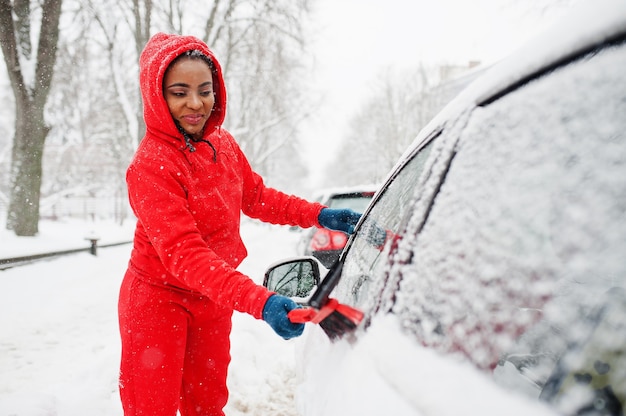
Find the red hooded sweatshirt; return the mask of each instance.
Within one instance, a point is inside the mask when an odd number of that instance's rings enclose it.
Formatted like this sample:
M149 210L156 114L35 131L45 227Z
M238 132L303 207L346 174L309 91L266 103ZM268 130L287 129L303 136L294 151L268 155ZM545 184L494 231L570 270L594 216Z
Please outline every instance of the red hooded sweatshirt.
M260 319L265 302L272 293L235 269L248 254L240 236L240 213L269 223L297 225L304 227L319 226L317 218L323 206L286 194L265 186L261 177L252 170L246 158L231 135L221 127L226 111L226 91L219 62L203 41L189 36L159 34L154 36L146 46L140 58L140 79L146 127L146 133L127 171L127 182L131 206L138 220L129 268L141 279L150 283L192 292L206 296L220 306L244 312ZM198 50L211 58L216 68L213 79L215 95L214 110L205 127L203 139L209 141L215 149L205 142L194 142L195 152L188 149L169 112L162 86L165 72L171 62L182 53L189 50Z

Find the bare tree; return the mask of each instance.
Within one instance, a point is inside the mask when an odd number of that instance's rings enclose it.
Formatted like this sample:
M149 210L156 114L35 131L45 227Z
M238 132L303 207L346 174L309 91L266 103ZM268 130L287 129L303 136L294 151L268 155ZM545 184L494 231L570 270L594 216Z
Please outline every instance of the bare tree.
M44 109L50 88L56 56L62 0L44 0L40 8L31 9L30 0L0 0L0 42L15 99L15 128L12 152L10 199L7 217L7 228L13 230L18 236L33 236L38 233L39 205L42 176L42 159L45 140L50 128L44 120ZM31 43L35 33L40 35L35 49ZM34 27L37 16L41 24L38 28Z
M272 184L287 189L291 186L295 187L293 178L304 177L306 171L298 153L298 125L307 115L308 107L304 99L307 87L300 82L300 71L305 70L301 64L306 45L302 25L308 13L308 1L277 1L265 0L256 2L252 8L247 10L227 8L224 17L207 32L219 51L225 51L226 75L231 101L227 123L256 169L271 180ZM207 28L212 24L207 20Z
M72 11L71 20L74 26L66 32L60 43L58 58L58 66L65 69L56 74L47 109L48 116L53 125L46 146L46 159L42 189L42 209L53 206L55 201L61 202L60 196L107 197L102 200L117 201L115 220L121 223L126 217L125 169L137 144L136 125L136 80L127 76L127 72L133 73L136 64L132 47L132 59L125 59L112 53L111 42L98 28L99 20L94 18L91 10L80 7Z
M404 72L399 74L390 69L384 70L376 79L376 88L372 96L361 108L351 121L349 132L328 172L329 183L345 186L380 182L396 162L398 158L428 120L431 111L430 106L431 101L428 92L431 77L428 70L423 65L413 70Z
M376 79L376 88L370 99L366 101L351 121L349 132L328 172L327 181L336 185L355 185L367 183L378 183L382 181L423 127L462 90L487 68L472 65L466 66L455 66L459 73L451 78L441 78L441 72L448 67L428 67L421 63L415 68L398 73L390 69L383 71Z
M305 91L299 77L305 43L302 27L308 8L308 0L213 0L168 0L86 1L66 0L61 14L61 0L46 0L40 5L31 0L0 0L1 44L15 98L15 139L12 148L11 185L2 184L10 198L7 226L19 235L37 234L41 197L44 205L78 192L99 193L107 192L124 197L124 168L145 131L138 82L138 57L149 37L157 31L190 34L203 38L216 53L223 67L229 92L229 112L224 125L233 132L255 168L265 176L271 184L284 188L306 174L298 152L298 123L306 116ZM40 38L36 47L29 42L39 32ZM41 17L41 28L31 27ZM42 168L45 139L46 163ZM57 71L52 82L52 70L56 65ZM59 20L64 32L59 37Z
M98 30L98 34L92 35L93 40L108 58L107 63L108 73L112 81L112 87L116 93L120 107L127 122L128 135L136 146L143 135L145 130L143 118L141 98L137 81L138 74L137 63L140 54L150 36L154 11L154 6L152 0L134 0L124 3L116 1L98 1L94 2L90 0L87 9ZM130 53L131 48L135 53Z

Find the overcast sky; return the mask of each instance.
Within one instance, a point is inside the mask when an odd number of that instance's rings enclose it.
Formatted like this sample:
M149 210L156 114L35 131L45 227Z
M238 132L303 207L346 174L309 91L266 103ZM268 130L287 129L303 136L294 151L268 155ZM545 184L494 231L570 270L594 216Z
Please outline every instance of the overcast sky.
M540 4L549 4L551 0L435 0L317 0L314 4L312 32L313 44L313 64L311 79L323 100L322 108L313 111L313 116L307 126L306 153L327 162L345 133L350 116L359 110L359 103L371 96L371 88L382 69L390 67L401 69L417 67L418 63L431 64L455 64L464 65L473 60L489 63L505 56L540 31L564 12L566 0L553 0L554 6L545 9ZM308 164L319 172L314 175L314 182L320 175L320 162Z

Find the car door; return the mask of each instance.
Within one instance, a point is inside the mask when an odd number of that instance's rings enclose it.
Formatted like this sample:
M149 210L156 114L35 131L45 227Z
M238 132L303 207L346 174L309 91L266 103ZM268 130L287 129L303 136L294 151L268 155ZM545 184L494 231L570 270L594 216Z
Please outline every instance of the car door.
M624 41L604 45L559 65L475 108L461 133L452 163L425 219L417 209L407 224L385 284L394 292L388 307L404 330L421 344L466 361L490 373L494 369L500 383L537 397L558 372L562 375L555 380L560 412L571 414L568 404L583 407L604 402L600 414L615 414L626 396L624 357L626 312L620 299L626 287L626 163L626 47Z

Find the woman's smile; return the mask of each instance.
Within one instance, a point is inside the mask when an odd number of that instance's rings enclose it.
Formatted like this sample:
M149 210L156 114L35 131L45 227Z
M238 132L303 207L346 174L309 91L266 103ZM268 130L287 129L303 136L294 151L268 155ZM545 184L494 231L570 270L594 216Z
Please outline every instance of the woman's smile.
M194 114L192 115L186 115L181 117L181 119L185 120L188 124L195 125L199 124L199 123L203 122L204 118L204 116L200 114Z

